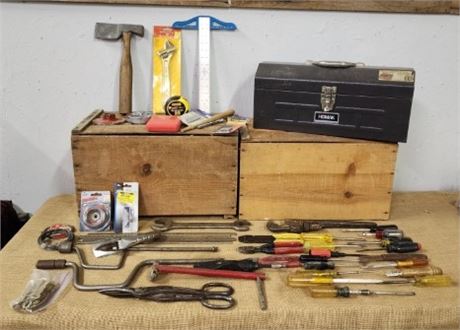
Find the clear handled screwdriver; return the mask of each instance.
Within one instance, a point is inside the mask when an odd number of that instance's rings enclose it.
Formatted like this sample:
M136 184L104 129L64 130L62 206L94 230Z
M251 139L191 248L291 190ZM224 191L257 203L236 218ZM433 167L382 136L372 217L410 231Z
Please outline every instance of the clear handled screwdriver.
M354 295L370 296L379 295L404 296L414 296L416 292L410 291L374 291L366 289L351 289L347 286L343 287L335 287L331 286L329 287L314 287L310 288L310 293L313 298L329 298L344 297L348 298Z

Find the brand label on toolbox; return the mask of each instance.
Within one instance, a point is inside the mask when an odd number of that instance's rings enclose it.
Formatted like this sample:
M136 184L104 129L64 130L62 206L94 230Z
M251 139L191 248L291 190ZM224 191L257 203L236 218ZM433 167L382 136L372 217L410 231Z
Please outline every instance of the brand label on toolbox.
M332 112L328 112L316 111L314 114L314 122L324 123L333 124L338 124L340 115L339 113Z

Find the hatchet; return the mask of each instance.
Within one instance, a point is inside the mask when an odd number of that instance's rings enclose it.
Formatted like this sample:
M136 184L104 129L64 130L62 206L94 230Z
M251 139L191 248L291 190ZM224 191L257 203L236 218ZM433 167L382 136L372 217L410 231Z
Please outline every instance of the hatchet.
M119 113L125 115L131 112L132 108L132 73L131 50L131 38L133 34L142 37L144 36L144 27L141 25L119 24L100 23L96 23L95 32L95 38L98 39L115 41L121 38L123 42L122 49L122 54L120 67L119 86Z

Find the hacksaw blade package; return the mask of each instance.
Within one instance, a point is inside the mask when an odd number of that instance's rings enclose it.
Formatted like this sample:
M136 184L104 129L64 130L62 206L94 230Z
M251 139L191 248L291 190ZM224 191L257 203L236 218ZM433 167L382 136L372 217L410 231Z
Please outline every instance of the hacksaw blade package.
M114 232L124 232L126 233L138 231L138 212L139 186L138 182L127 182L123 183L116 183L114 187Z

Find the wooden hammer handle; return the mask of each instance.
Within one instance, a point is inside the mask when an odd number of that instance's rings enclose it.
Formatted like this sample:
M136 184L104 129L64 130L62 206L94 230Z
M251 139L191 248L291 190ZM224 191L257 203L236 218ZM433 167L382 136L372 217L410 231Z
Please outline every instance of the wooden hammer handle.
M196 122L189 126L182 129L181 132L187 132L196 128L201 125L211 122L234 115L235 111L236 110L230 109L228 110L214 115L208 118L203 119Z
M131 49L131 32L123 32L122 36L123 44L123 48L121 62L120 66L119 89L119 113L123 114L127 114L131 113L132 109L132 72Z

